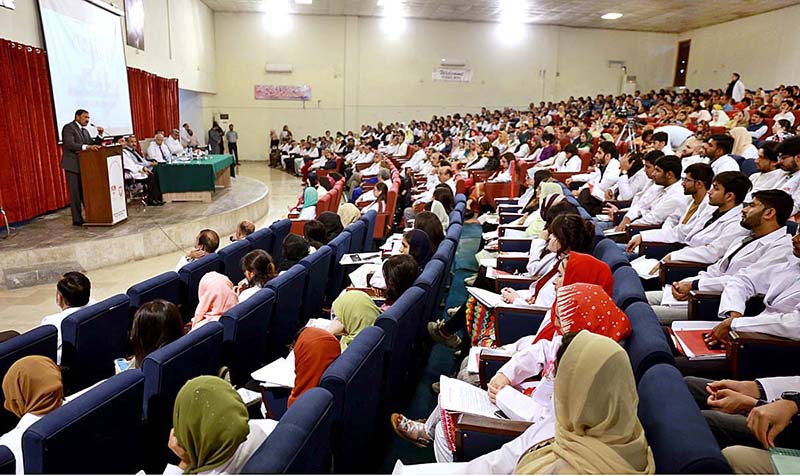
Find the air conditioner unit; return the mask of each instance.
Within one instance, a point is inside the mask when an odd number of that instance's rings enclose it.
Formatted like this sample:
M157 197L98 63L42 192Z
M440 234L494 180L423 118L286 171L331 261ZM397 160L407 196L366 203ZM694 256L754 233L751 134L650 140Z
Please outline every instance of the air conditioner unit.
M290 64L266 64L266 69L265 67L267 73L293 73L293 66Z
M440 64L441 66L454 67L464 67L467 63L467 59L451 58L442 58Z

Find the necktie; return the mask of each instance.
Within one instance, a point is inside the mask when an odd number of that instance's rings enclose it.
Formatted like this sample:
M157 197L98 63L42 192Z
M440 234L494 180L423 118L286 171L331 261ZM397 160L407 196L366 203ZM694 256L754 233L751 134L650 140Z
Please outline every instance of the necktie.
M166 160L166 156L163 149L163 145L158 147L161 153L163 159Z
M713 223L723 215L723 213L718 210L713 213L711 218L704 224L703 229L707 228L709 226Z
M741 245L728 256L724 259L720 266L721 270L724 272L729 268L730 263L737 253L741 251L744 247L758 239L751 234L743 239Z
M91 137L88 131L83 127L81 127L81 134L84 144L89 144L92 142Z
M686 224L698 209L699 207L699 202L694 201L690 206L687 211L681 223Z

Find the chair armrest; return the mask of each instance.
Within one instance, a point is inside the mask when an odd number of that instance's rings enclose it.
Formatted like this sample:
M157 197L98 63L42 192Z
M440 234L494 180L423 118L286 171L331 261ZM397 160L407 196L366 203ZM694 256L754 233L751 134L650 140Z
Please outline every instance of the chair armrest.
M516 290L527 289L538 280L538 277L532 276L504 275L500 276L496 277L496 288L497 292L504 287L509 287Z
M754 332L741 332L732 330L730 333L731 345L726 356L734 379L750 379L790 375L797 375L800 371L800 341Z
M492 318L494 322L496 341L497 346L515 342L519 339L526 336L534 336L538 329L547 312L548 308L540 307L513 307L501 305L495 308L492 314Z
M711 292L704 292L694 290L690 291L688 309L688 320L712 320L717 319L718 310L721 297L721 293Z
M620 210L629 208L631 205L632 201L628 200L624 201L620 200L609 200L604 202L607 205L612 205L616 206Z
M524 214L520 213L501 212L499 215L499 224L508 224L525 216Z
M504 364L510 360L511 356L497 355L487 355L481 354L478 362L480 385L482 389L487 389L489 382Z
M486 417L472 414L461 414L456 422L455 461L470 461L478 457L498 449L524 432L532 424L528 422L523 422Z
M497 261L497 269L507 272L512 273L515 271L522 273L527 271L528 258L508 257L502 257L498 256Z
M503 237L506 230L515 230L522 231L524 232L527 227L523 225L516 225L514 226L505 224L501 224L498 228L498 235L499 237Z
M661 259L665 256L673 251L683 248L685 245L678 243L654 242L642 242L640 245L640 255L644 255L648 258Z
M659 273L662 288L665 285L691 277L696 276L699 272L707 269L708 264L693 262L689 262L666 260L668 261L662 261Z
M532 238L518 238L500 237L499 240L499 251L514 252L528 252L531 246Z
M634 236L646 230L658 229L661 228L661 225L656 225L634 224L630 224L626 226L626 230L629 236L630 237Z

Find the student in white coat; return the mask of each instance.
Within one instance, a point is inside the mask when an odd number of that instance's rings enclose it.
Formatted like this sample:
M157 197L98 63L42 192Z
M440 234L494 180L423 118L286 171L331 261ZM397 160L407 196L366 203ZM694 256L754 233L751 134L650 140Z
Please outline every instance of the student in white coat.
M648 210L655 203L655 199L661 192L663 187L657 185L652 181L655 170L655 162L659 159L664 156L662 152L656 150L646 153L643 158L645 174L647 177L647 181L641 191L634 195L628 208L620 224L614 228L617 231L625 231L626 227L634 219L638 218L644 210ZM612 204L606 203L606 207L603 211L609 215L620 210L616 205Z
M62 350L62 339L61 324L64 319L73 313L95 303L91 296L91 282L85 275L79 272L68 272L63 275L56 285L56 303L62 311L47 316L42 319L41 325L52 325L56 327L58 331L57 342L57 359L56 363L60 365Z
M15 428L0 437L0 445L6 446L11 451L15 458L16 468L16 474L24 474L24 455L22 449L22 436L29 427L51 412L61 407L64 399L64 394L61 371L57 365L49 358L42 356L26 356L16 361L8 370L2 381L2 389L5 399L5 408L20 419Z
M732 243L721 259L697 275L672 284L671 290L673 297L679 301L687 301L691 290L698 290L704 292L723 292L726 284L737 272L751 275L763 269L779 266L788 261L792 255L792 243L784 225L789 218L793 200L786 193L778 190L757 191L752 200L743 210L741 226L751 231L748 235ZM688 309L661 305L663 298L663 291L647 291L647 297L661 323L667 325L676 320L684 320L688 318Z
M740 224L742 209L742 203L750 187L750 181L740 172L724 172L714 177L709 195L708 219L704 220L700 218L694 222L694 226L680 226L667 230L645 230L630 241L627 247L628 252L635 252L642 241L686 244L685 248L674 251L666 256L663 260L682 261L689 261L707 264L713 263L720 259L734 240L749 233Z
M741 171L738 162L729 155L733 151L734 138L726 134L718 134L710 136L705 143L701 151L701 155L709 159L712 168L715 174L727 171Z
M723 322L716 326L708 340L712 344L718 341L729 342L729 330L745 332L759 332L800 341L800 266L800 241L800 233L793 237L793 256L781 266L771 266L751 275L740 273L728 281L719 306L719 317L724 318ZM765 311L754 317L743 317L746 301L759 294L764 294Z
M751 174L749 178L753 186L745 201L750 201L753 193L762 190L769 190L779 188L778 185L785 177L785 172L778 167L779 161L779 157L777 151L778 143L766 141L760 145L758 152L758 156L755 161L758 172Z
M800 212L800 136L788 138L778 146L779 161L778 165L785 173L783 180L779 183L778 187L792 196L794 201L793 215Z
M573 182L585 182L578 190L573 191L573 195L577 198L590 214L597 214L601 209L607 191L618 182L620 174L620 163L618 159L619 155L616 147L613 142L604 141L599 144L594 158L595 166L589 173L573 175L564 182L569 186Z
M638 217L632 217L631 225L662 225L666 228L672 227L679 222L680 218L687 206L688 202L680 179L681 175L681 160L677 157L672 155L662 157L656 161L653 176L653 180L655 184L662 187L661 191L654 199L652 206L648 209L642 208Z

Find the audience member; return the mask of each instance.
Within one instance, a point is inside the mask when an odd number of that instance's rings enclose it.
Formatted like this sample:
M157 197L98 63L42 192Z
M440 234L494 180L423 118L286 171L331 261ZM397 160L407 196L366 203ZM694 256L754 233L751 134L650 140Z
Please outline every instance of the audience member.
M279 269L280 273L288 270L294 265L304 258L309 255L309 249L310 245L306 239L296 234L289 234L284 240L282 247L282 253L283 259L280 264Z
M41 325L51 325L55 326L58 332L57 343L57 364L61 364L62 346L62 339L61 324L64 319L73 313L97 302L91 298L91 284L89 279L83 274L79 272L68 272L63 275L56 285L56 304L62 311L47 316L42 319Z
M333 335L340 336L341 348L343 351L353 341L358 333L364 329L373 325L378 316L381 312L369 295L362 291L358 290L351 290L343 293L332 303L332 314L334 318L330 327L330 331Z
M223 314L238 303L238 298L233 289L233 284L226 276L214 271L207 273L201 278L198 289L198 304L191 322L191 330L194 330L211 321L218 321Z
M140 368L147 355L176 340L184 335L184 327L180 313L176 305L170 302L161 299L157 299L143 304L135 313L130 333L130 341L132 354L126 362L126 369ZM123 370L117 367L118 372Z
M215 253L219 246L219 236L214 230L204 229L199 232L196 239L194 248L187 254L180 258L174 271L179 272L182 267L191 262L201 258L211 253Z
M294 402L306 391L319 385L320 379L327 368L341 353L342 349L338 340L328 331L321 329L308 327L300 332L293 349L295 369L295 383L288 400L287 407L291 407Z
M261 289L265 287L270 280L277 276L277 273L272 256L264 250L259 249L255 249L246 254L242 259L242 270L245 278L234 288L234 292L238 297L238 303L243 302L252 296Z
M248 220L242 220L237 226L235 234L230 236L230 241L233 242L241 240L245 238L251 234L255 232L255 224Z

